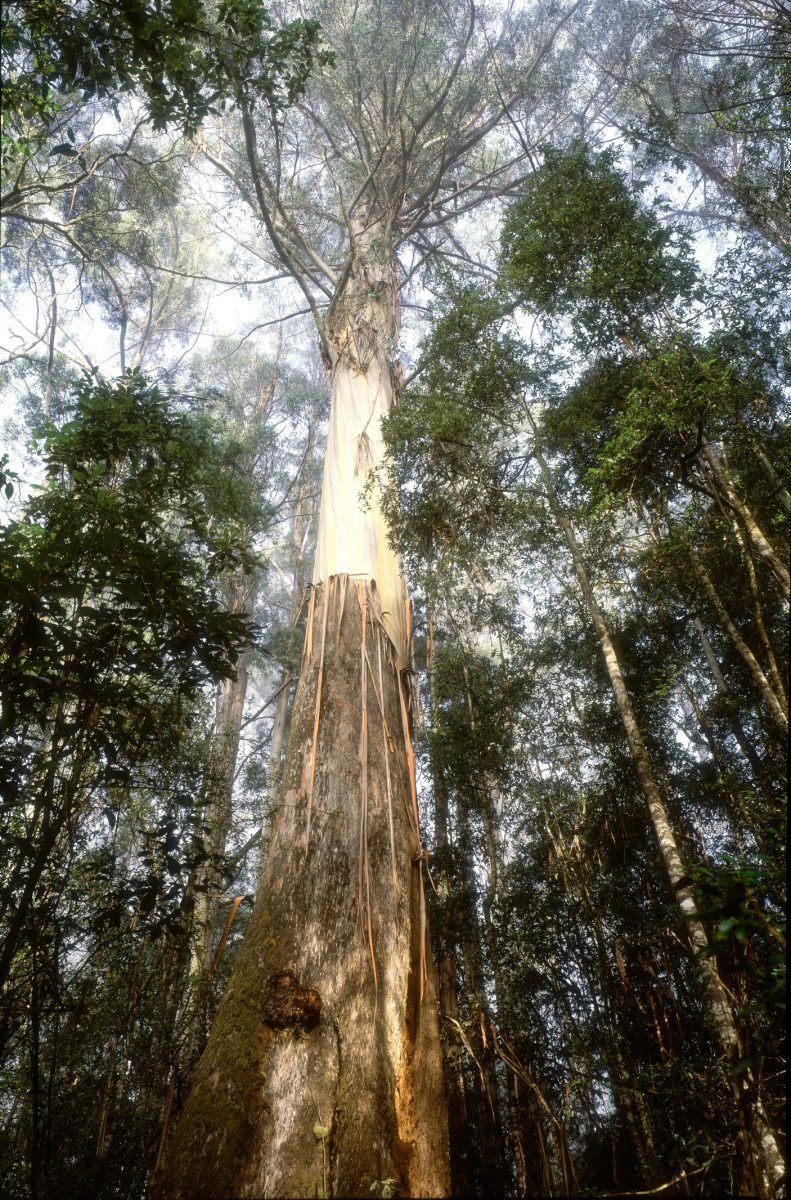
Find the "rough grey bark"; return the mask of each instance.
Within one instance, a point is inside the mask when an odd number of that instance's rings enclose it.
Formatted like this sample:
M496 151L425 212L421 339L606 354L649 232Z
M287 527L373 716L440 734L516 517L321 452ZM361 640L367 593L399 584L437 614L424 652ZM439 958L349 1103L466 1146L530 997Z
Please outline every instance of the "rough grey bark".
M389 1178L395 1195L440 1197L449 1193L447 1133L434 978L430 966L404 700L390 645L381 625L375 585L334 577L312 591L304 665L293 707L281 805L275 814L268 858L251 921L153 1193L163 1200L219 1200L226 1197L370 1196ZM306 810L312 789L310 839Z

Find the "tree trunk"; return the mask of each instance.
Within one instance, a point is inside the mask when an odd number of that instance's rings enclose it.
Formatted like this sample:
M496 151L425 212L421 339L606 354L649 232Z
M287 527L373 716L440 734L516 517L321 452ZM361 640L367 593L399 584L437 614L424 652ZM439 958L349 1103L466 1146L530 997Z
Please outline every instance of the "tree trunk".
M466 1197L475 1195L473 1168L470 1160L471 1140L467 1090L463 1067L463 1050L456 1028L461 1019L458 1001L458 971L451 930L446 933L438 962L439 1001L442 1024L442 1045L447 1097L451 1183L453 1196ZM450 872L449 805L442 764L436 746L437 724L437 704L433 662L433 618L429 615L428 630L428 673L432 712L432 732L434 736L431 757L434 798L435 848L438 867L436 881L440 904L447 909L450 897Z
M335 577L313 593L303 671L296 695L284 775L283 804L275 816L268 860L253 915L155 1190L156 1196L173 1198L368 1196L390 1178L401 1196L440 1196L448 1193L447 1136L434 981L425 949L425 911L402 696L390 641L381 627L375 585ZM312 791L312 823L308 836L307 808Z
M773 465L757 441L753 441L752 445L757 459L768 481L785 512L791 516L791 496L776 471Z
M333 377L333 394L324 471L313 581L318 584L335 574L376 580L384 625L397 652L402 669L410 666L409 604L398 558L390 546L387 528L374 488L370 488L372 473L386 458L380 422L393 405L396 389L396 369L393 362L396 353L399 325L397 281L388 228L372 218L368 224L362 221L356 232L356 258L343 291L334 298L326 327Z
M260 860L261 870L265 864L268 833L269 814L275 811L281 796L283 765L283 753L286 741L290 708L291 681L288 669L284 667L279 678L279 694L272 727L269 757L269 775L265 810L262 814L262 828ZM299 484L292 525L292 559L293 577L289 618L292 630L296 626L301 612L305 590L305 549L311 521L305 522L305 504L308 493L308 486L304 477Z
M614 697L624 728L636 774L647 805L669 883L685 923L689 939L698 964L706 1008L720 1051L734 1067L741 1057L740 1040L727 992L720 978L686 873L666 807L657 784L611 637L595 596L575 533L558 500L547 465L539 448L537 429L528 411L528 419L536 439L534 453L542 475L548 502L569 549L585 605L600 642ZM784 1163L774 1135L767 1123L760 1099L748 1095L756 1089L748 1069L734 1083L734 1093L741 1106L749 1130L750 1152L757 1166L763 1196L774 1196L784 1176Z
M735 708L735 699L725 679L704 626L699 617L693 614L692 621L697 633L718 692L726 704L729 721L736 741L750 765L756 779L763 779L763 765L755 749L750 742L742 726Z
M410 613L398 560L390 548L375 492L367 496L369 473L382 459L380 419L391 405L398 319L395 269L386 230L372 222L356 231L356 256L328 315L325 333L333 368L333 396L303 668L296 692L283 774L282 803L274 815L267 861L250 924L154 1191L161 1198L364 1196L445 1196L449 1190L447 1130L435 986L429 950L412 752L401 672L410 666Z
M468 1157L480 1190L487 1188L497 1197L508 1192L508 1172L504 1157L504 1138L496 1066L495 1046L486 1031L491 1021L490 1000L483 971L487 956L478 911L478 891L475 885L476 865L469 819L462 800L459 812L460 850L463 867L458 884L463 926L461 933L465 983L470 1013L466 1049L473 1059L476 1067L469 1098L472 1117L471 1124L476 1131L476 1143Z
M788 718L755 656L739 633L733 621L724 606L708 574L697 556L691 553L690 558L693 569L713 607L724 629L727 633L753 679L759 694L778 727L786 734L788 730Z
M740 549L747 573L754 612L755 626L762 645L769 668L773 688L778 700L784 711L788 710L788 698L775 653L764 621L757 576L751 550L747 545L736 518L731 513L730 518L735 537Z
M711 444L706 444L698 460L707 463L716 489L722 500L742 521L752 544L759 556L767 565L775 577L787 602L791 597L791 577L788 570L779 558L763 533L750 509L736 494L724 464Z
M234 676L222 682L217 699L216 713L205 786L206 812L206 848L209 858L197 873L199 888L196 894L190 972L191 976L202 977L210 970L214 953L220 900L225 880L224 857L232 820L232 795L243 713L247 691L250 650L246 648L239 656ZM242 612L247 606L246 599L238 608L233 600L229 611Z

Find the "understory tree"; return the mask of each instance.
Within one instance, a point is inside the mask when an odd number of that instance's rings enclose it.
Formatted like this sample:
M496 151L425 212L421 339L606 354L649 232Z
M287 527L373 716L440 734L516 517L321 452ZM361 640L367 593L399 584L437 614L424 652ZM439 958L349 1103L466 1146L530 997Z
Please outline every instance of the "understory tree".
M719 1138L736 1140L735 1187L772 1197L784 1179L776 1092L764 1079L778 1068L777 994L765 984L778 968L780 809L787 716L787 663L780 633L787 615L787 537L781 473L771 495L761 461L778 462L775 432L783 401L776 387L777 356L743 326L740 363L729 357L727 321L705 335L697 324L708 300L682 239L633 197L608 153L595 159L579 146L564 154L550 152L507 215L502 240L501 291L453 288L421 357L418 380L386 424L395 468L388 508L396 539L426 582L428 613L440 597L446 638L506 675L523 669L524 658L493 638L503 619L462 637L467 591L497 596L504 555L511 555L510 576L554 539L568 554L565 589L598 645L617 720L633 789L641 791L658 851L653 886L677 906L675 937L691 949L685 991L696 985L709 1036L709 1072L722 1072L731 1098L722 1108ZM661 626L684 628L686 643L724 698L748 688L750 718L731 713L739 766L715 736L704 699L680 662L654 700L641 677L643 613ZM694 852L684 844L697 771L672 765L678 705L689 753L696 757L691 719L717 782L715 808L740 850ZM587 881L577 876L579 825L571 846L551 810L546 817L550 856L563 858L563 884L581 899L598 940L599 978L592 981L590 1003L608 1010L612 979L627 979L622 943L605 932ZM656 1138L624 1079L635 1077L616 1036L602 1046L613 1096L621 1107L645 1184L657 1182ZM726 879L742 878L756 908L749 935L735 912L711 926L713 895ZM503 315L522 304L545 323L547 342L540 352L522 342ZM591 765L543 764L539 748L532 771L589 792ZM722 944L730 934L755 955L755 972L734 977L735 961ZM728 687L710 639L726 638L742 683ZM572 690L574 719L590 748L587 709ZM438 729L448 720L440 694L431 697ZM434 770L434 789L447 787L441 760ZM494 982L499 951L493 937L488 952ZM660 671L654 632L647 651ZM575 351L589 364L574 377ZM554 1175L565 1168L560 1148ZM744 779L734 798L734 774ZM455 804L470 809L461 790Z
M75 385L71 402L61 401L62 421L43 428L38 446L46 481L17 517L2 526L3 600L3 869L2 1033L6 1070L22 1097L29 1079L30 1099L3 1152L16 1189L47 1190L76 1166L75 1191L92 1187L89 1166L65 1147L57 1093L69 1062L96 1104L102 1093L89 1083L104 1047L80 1043L94 966L102 965L95 983L103 989L118 983L118 971L131 971L132 1005L118 1030L116 1015L89 1009L92 1020L115 1030L105 1071L127 1106L134 1091L119 1088L121 1038L130 1064L147 1072L131 1040L170 1037L181 985L176 951L166 959L176 976L159 980L167 998L159 1006L142 1005L148 1029L135 1028L142 977L156 975L157 946L182 943L185 935L184 885L191 870L209 855L201 835L198 801L203 764L202 725L205 685L232 673L236 657L250 637L250 620L224 606L217 582L231 562L252 570L250 536L256 506L249 485L205 417L131 373L114 384L88 377ZM84 1124L95 1142L98 1177L114 1168L104 1147L118 1118L107 1092L101 1118ZM139 1124L158 1122L159 1086L149 1075ZM160 1065L155 1044L146 1063ZM115 962L101 953L109 941Z

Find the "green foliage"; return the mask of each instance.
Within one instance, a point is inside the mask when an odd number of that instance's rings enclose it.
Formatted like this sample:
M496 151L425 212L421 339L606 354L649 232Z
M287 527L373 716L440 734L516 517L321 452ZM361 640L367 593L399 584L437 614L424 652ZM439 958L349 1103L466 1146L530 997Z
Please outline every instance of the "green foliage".
M42 479L20 513L0 528L2 741L0 748L0 831L6 851L0 879L2 1017L0 1035L9 1070L4 1084L25 1094L50 1078L47 1104L24 1105L0 1141L0 1174L15 1193L116 1195L119 1177L132 1195L145 1187L168 1074L179 1053L179 1006L186 984L185 957L199 866L211 856L204 839L207 686L234 673L238 654L254 634L249 617L224 604L222 581L256 566L249 541L262 520L244 469L244 451L192 399L167 395L134 372L112 382L87 374L54 406L62 417L42 428L35 443ZM115 1091L115 1080L129 1070L127 1086Z
M744 231L755 252L761 254L761 243L789 253L789 181L787 163L788 27L775 4L747 6L736 0L721 0L695 12L693 22L685 0L622 0L614 11L607 1L591 14L593 28L612 26L612 36L593 53L621 82L611 114L617 126L632 143L641 166L653 171L671 166L684 172L694 188L685 205L687 220L711 231Z
M653 494L669 496L689 485L692 466L704 443L724 437L742 439L748 432L763 433L771 406L759 380L746 378L714 348L678 338L656 349L652 355L641 359L601 358L568 389L558 403L546 411L543 424L549 447L568 455L600 500L616 493L644 499Z
M392 457L393 473L385 507L402 536L400 550L430 558L452 540L455 552L472 561L480 557L493 525L506 516L507 490L520 474L513 462L512 430L519 417L520 398L531 371L520 343L503 327L501 302L472 288L452 291L421 353L419 384L408 390L383 423L384 437Z
M139 657L128 666L143 671L168 649L198 656L185 677L196 683L227 671L230 652L246 632L225 617L211 593L210 579L237 561L251 561L240 530L252 514L252 501L231 469L233 450L217 456L209 425L173 408L170 400L135 371L113 384L87 375L75 388L71 418L60 426L45 428L38 441L48 483L28 504L25 517L2 528L5 602L17 610L8 644L14 655L26 654L34 645L71 646L75 603L88 607L97 647L113 643L126 618L136 627L120 641L128 651L133 637ZM35 642L26 641L25 628Z
M680 233L662 224L655 213L645 209L616 168L617 153L611 150L592 157L583 144L563 153L546 146L542 167L529 177L518 200L510 207L502 230L501 270L515 298L535 311L550 317L567 316L581 347L602 346L620 338L642 342L657 310L691 294L695 275L687 242Z
M716 954L730 973L749 973L753 1000L752 1011L743 1015L755 1018L763 1010L783 1018L786 1006L786 965L785 944L786 923L782 907L777 907L777 898L783 895L783 880L774 861L759 859L756 863L742 862L726 855L720 864L692 862L687 871L694 882L702 913L712 924L711 952ZM768 907L765 900L766 895L775 896L775 902Z
M787 355L776 334L784 277L745 242L721 258L713 279L696 278L685 237L630 186L613 151L596 157L577 144L565 155L550 148L507 217L502 260L508 292L451 287L421 352L419 374L385 425L395 465L386 498L389 519L431 622L430 691L418 751L441 853L430 856L432 933L458 983L458 1016L477 1057L457 1046L470 1148L479 1153L481 1195L508 1176L498 1110L526 1164L528 1195L567 1192L571 1158L582 1192L661 1191L684 1171L708 1192L745 1191L732 1165L744 1136L697 988L696 965L654 841L596 640L536 467L529 415L536 421L562 509L576 530L740 1025L744 1061L774 1124L780 1108L782 761L750 677L688 570L695 552L767 675L769 641L784 675L785 614L758 561L753 585L727 507L695 460L704 440L727 448L730 479L780 548L787 534L776 496L789 475L779 387ZM272 409L274 368L253 358L242 372L229 344L203 364L218 402L247 425L231 442L187 400L164 396L135 374L112 386L90 378L65 397L61 361L46 369L55 421L38 439L46 479L3 531L0 683L6 683L1 765L26 791L0 790L0 826L8 850L0 879L6 985L0 1032L9 1054L0 1079L0 1173L10 1194L143 1195L170 1097L177 1109L201 1040L184 1016L194 1000L187 966L192 909L223 871L223 854L206 846L210 683L230 674L251 622L228 613L232 589L243 608L252 528L287 520L286 500L305 484L305 518L272 556L286 577L308 543L320 403L302 432L308 380L297 380ZM34 242L42 272L79 267L79 288L123 321L149 309L152 261L190 271L157 218L179 202L179 166L136 144L126 156L97 141L97 170L73 193L97 112L135 94L152 125L193 133L203 116L239 99L278 109L299 93L316 46L310 21L277 34L258 1L219 4L116 4L117 23L95 24L101 3L9 5L2 38L13 84L5 129L14 153L33 155L13 184L20 223L46 198L71 243ZM410 113L429 112L407 188L442 223L476 177L466 166L450 194L435 166L448 121L420 68L394 110L405 28L420 11L371 4L337 16L337 35L356 45L327 84L338 106L326 128L342 154L370 117L360 95L383 95L371 126L409 131ZM752 178L733 190L743 212L769 212L757 190L755 148L729 144L745 128L727 90L755 91L745 72L726 67L711 84L719 137ZM276 616L297 608L287 586L262 605L263 655L296 674L299 632ZM486 80L462 68L453 87L458 129L485 105L500 57ZM504 314L517 303L538 314L564 360L525 346ZM444 9L421 27L419 61L448 64L450 22ZM657 144L657 161L689 126L682 103L642 131ZM240 769L244 790L270 789L257 722L251 719L257 750ZM517 1079L495 1055L489 1013L528 1074ZM716 688L691 617L704 622L727 689ZM401 172L385 170L370 193L403 195ZM530 99L536 125L557 117L542 95ZM485 145L475 171L500 173L497 151ZM2 459L0 486L16 504L18 479ZM314 209L303 228L319 236L338 250ZM767 453L782 477L767 483L755 447ZM284 455L271 422L296 437ZM13 266L25 270L30 248L19 240ZM355 157L352 194L369 175ZM383 44L396 48L382 80Z
M3 7L2 31L5 119L10 125L8 148L24 149L26 125L33 123L32 137L41 136L56 108L54 90L79 92L85 98L116 103L123 94L139 93L154 129L172 126L192 135L203 118L243 95L251 105L259 99L278 107L292 102L302 91L315 60L326 62L328 57L318 50L319 29L316 21L298 19L278 29L261 0L222 0L216 7L201 0L126 0L111 4L98 0L77 4L38 0L34 3L9 3ZM50 155L77 157L72 130L66 130L66 139L49 148Z
M422 346L417 379L385 426L393 464L388 512L395 542L406 554L432 617L431 715L424 756L444 841L435 866L441 882L432 920L443 954L456 957L460 1018L471 1039L489 1006L569 1136L581 1188L650 1190L693 1170L714 1190L750 1189L750 1159L733 1153L741 1116L729 1090L729 1066L712 1037L682 917L666 877L599 645L558 512L570 527L612 641L626 689L698 897L713 955L730 994L745 1058L734 1069L760 1089L774 1128L780 1121L782 879L768 864L783 861L783 752L746 664L698 585L690 560L703 563L742 639L768 676L787 678L783 603L705 454L717 455L732 487L782 551L788 534L779 490L788 482L776 272L733 251L712 280L694 271L685 243L630 191L609 154L595 159L576 147L567 155L551 151L507 216L501 260L512 300L545 317L550 346L525 345L506 323L503 295L456 288ZM534 1131L548 1110L523 1097L509 1109L527 1158L541 1155ZM775 309L758 315L748 281ZM534 461L535 427L549 480ZM538 1195L548 1191L546 1178L527 1183ZM482 1091L470 1069L466 1095Z
M432 680L433 688L431 700L435 717L435 731L432 738L432 749L442 762L446 781L465 796L473 811L484 810L492 787L506 787L510 778L516 721L520 703L529 684L528 676L517 676L498 657L472 652L455 640L445 639L437 650Z
M741 242L719 256L707 279L702 304L706 321L710 328L709 343L713 351L738 367L743 376L762 381L763 390L773 390L784 385L791 376L791 340L789 336L788 265L776 255L750 242Z
M114 789L128 785L136 771L160 751L162 728L183 729L205 683L231 674L239 650L252 636L248 618L224 610L214 580L231 566L253 567L246 533L252 504L230 456L217 448L212 428L133 373L113 384L88 375L76 386L70 420L44 429L39 442L46 480L19 516L0 529L3 640L0 671L4 741L1 753L4 835L16 849L8 865L2 907L14 914L1 974L7 974L14 941L48 859L67 825L102 804L112 813Z
M5 453L0 459L0 490L6 499L10 499L14 495L15 487L15 481L18 481L18 475L9 466L9 456Z

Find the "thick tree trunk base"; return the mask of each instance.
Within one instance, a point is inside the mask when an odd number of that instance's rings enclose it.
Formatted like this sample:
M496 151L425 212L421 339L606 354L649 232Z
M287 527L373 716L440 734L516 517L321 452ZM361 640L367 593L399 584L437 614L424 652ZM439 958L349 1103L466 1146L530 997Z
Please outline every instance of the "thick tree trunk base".
M337 576L312 591L303 669L294 704L281 804L274 817L268 860L250 925L153 1191L162 1200L238 1197L376 1196L446 1196L449 1192L448 1142L435 987L428 944L405 704L389 641L381 624L375 584Z

